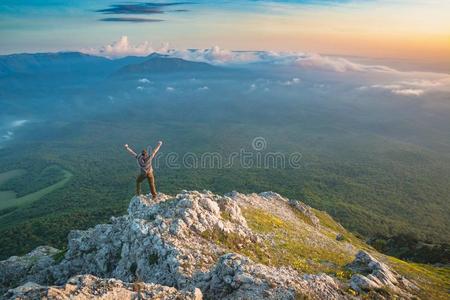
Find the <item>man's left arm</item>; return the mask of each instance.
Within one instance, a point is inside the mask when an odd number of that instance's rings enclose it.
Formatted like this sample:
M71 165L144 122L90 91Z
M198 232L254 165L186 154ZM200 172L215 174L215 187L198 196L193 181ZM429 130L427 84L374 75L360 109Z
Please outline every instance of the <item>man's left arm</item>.
M151 158L152 156L152 158L156 155L160 148L162 144L162 141L159 141L157 145L152 152Z

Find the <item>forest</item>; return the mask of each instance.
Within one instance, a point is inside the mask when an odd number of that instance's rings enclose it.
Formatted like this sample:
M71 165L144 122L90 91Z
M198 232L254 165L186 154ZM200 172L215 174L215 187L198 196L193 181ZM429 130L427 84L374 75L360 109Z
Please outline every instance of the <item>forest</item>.
M12 192L17 199L35 193L33 199L17 205L8 205L0 210L0 259L25 253L39 245L48 244L64 249L68 232L73 229L84 229L124 213L133 194L137 169L136 163L122 147L126 143L138 150L155 145L158 140L164 141L155 170L157 186L160 192L174 195L184 189L197 190L207 189L217 193L226 193L234 190L245 193L273 191L327 212L347 228L385 253L424 263L449 263L450 194L450 132L450 107L447 92L438 91L427 94L427 102L391 94L387 91L368 91L359 88L378 79L324 72L302 72L284 67L258 65L236 68L195 68L176 73L169 67L156 73L148 72L148 67L120 69L125 62L97 74L94 70L79 80L80 74L61 76L10 76L0 78L2 117L1 130L13 132L12 138L4 139L0 145L0 202L11 201ZM198 155L214 152L225 158L242 150L257 153L301 154L300 167L244 167L238 164L227 167L194 167L181 164L176 168L166 162L169 156L180 158L187 153ZM264 149L255 150L251 142L257 137L262 137L266 143ZM22 126L11 127L15 120L28 120Z

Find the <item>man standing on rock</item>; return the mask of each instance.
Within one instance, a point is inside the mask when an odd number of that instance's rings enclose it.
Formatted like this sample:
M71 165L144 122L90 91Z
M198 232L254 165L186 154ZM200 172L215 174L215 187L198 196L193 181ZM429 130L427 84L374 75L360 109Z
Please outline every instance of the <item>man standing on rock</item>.
M153 199L155 199L157 195L154 176L153 174L152 161L155 156L159 150L162 144L162 141L159 141L157 146L155 147L150 155L148 153L144 148L140 154L136 154L127 144L124 145L126 149L132 156L136 158L139 166L140 172L136 179L136 195L140 196L141 192L141 183L147 178L150 188Z

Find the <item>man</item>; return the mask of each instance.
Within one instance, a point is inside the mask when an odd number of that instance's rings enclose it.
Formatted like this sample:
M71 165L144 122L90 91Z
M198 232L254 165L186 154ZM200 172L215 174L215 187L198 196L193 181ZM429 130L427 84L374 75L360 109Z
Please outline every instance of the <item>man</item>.
M152 161L155 156L159 150L162 144L162 141L159 141L157 145L149 156L148 152L144 149L138 156L127 144L124 145L126 149L132 156L136 158L140 169L140 173L136 179L136 195L140 196L141 192L141 183L147 178L150 188L153 199L155 199L157 195L154 178L152 165Z

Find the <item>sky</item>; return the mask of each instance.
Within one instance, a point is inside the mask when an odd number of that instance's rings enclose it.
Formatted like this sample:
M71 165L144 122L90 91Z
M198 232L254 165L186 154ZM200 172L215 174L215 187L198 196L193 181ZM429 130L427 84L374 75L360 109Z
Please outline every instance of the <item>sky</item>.
M30 0L26 1L2 0L0 4L0 54L24 52L65 51L103 47L125 36L136 44L141 44L146 41L156 46L168 44L172 47L185 49L192 48L208 48L212 46L235 50L298 51L326 54L391 59L400 59L438 64L450 64L450 0L353 0L251 1L242 0L230 1L157 1L153 2L96 0Z

